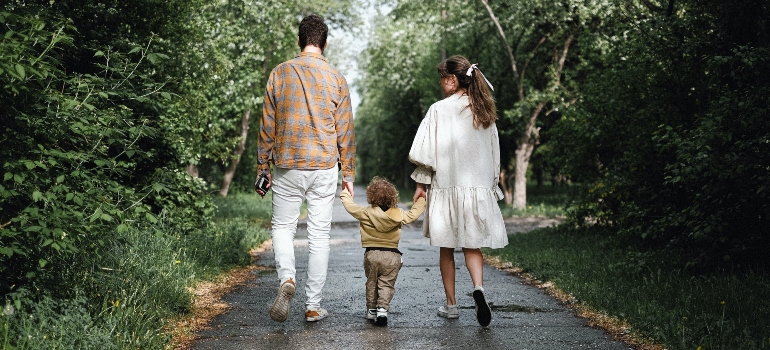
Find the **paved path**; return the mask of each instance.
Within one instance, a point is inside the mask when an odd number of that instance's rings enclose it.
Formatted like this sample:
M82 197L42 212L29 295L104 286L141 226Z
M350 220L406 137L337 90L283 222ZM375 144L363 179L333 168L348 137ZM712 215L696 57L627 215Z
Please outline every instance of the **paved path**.
M322 306L330 311L330 316L320 322L310 323L304 321L304 285L307 263L307 242L304 230L299 230L295 244L296 250L298 287L291 305L289 319L283 323L273 322L269 316L269 308L276 294L278 282L274 269L261 272L256 279L235 290L223 299L233 308L229 312L216 318L210 330L200 332L201 338L193 345L195 349L473 349L629 349L628 345L610 340L606 333L587 326L585 320L576 317L557 301L536 288L524 285L517 277L485 265L485 290L493 311L493 319L489 328L482 328L475 322L470 278L464 264L461 251L456 251L458 303L460 307L460 319L448 320L436 316L436 310L445 300L438 267L438 248L430 246L427 239L421 236L420 224L405 227L400 245L404 261L396 286L396 293L392 303L387 327L376 327L364 319L365 310L363 260L363 251L355 222L336 200L329 271ZM272 250L261 254L258 265L274 267ZM356 187L356 202L365 203L365 190Z

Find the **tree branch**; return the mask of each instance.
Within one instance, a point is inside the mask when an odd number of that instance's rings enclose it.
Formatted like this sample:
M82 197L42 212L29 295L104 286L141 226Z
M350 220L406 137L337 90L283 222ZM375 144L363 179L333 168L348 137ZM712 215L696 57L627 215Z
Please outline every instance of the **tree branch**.
M489 5L488 0L481 0L488 12L497 29L503 43L508 53L512 68L515 82L517 86L520 101L524 101L524 96L522 84L521 79L518 73L517 67L514 54L508 42L504 32L500 24L493 11Z

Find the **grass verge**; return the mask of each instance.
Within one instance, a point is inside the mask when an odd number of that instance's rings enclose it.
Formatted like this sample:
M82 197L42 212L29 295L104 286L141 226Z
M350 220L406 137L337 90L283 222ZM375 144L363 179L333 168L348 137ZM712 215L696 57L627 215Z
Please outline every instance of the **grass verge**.
M269 238L269 233L260 223L269 220L270 201L252 195L253 203L246 197L234 196L233 202L240 203L224 207L209 226L186 232L176 232L173 227L165 227L160 224L151 230L130 229L105 235L107 249L96 255L83 260L90 262L87 266L61 266L62 270L75 270L69 285L60 287L72 290L71 299L55 300L48 297L33 298L22 295L7 299L0 318L0 349L161 349L167 346L171 336L167 324L194 309L193 287L205 281L218 279L223 273L251 262L249 251ZM221 203L230 203L225 199L217 199Z
M607 315L619 322L632 325L632 332L641 339L648 338L671 349L770 349L770 305L766 302L770 296L770 278L766 275L753 272L729 274L721 273L704 276L693 276L682 270L673 268L673 258L660 254L651 259L647 253L636 251L614 236L574 232L562 227L538 230L509 236L510 245L503 249L484 251L517 268L513 270L527 275L538 283L568 293L579 308L594 310L599 315ZM648 348L649 343L638 342L637 348Z

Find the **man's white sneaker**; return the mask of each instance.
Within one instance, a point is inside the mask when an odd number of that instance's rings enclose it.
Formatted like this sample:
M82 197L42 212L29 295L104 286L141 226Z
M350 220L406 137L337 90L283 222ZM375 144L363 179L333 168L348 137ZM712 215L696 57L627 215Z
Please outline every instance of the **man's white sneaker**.
M457 305L443 305L445 306L441 306L438 310L438 316L450 319L455 319L459 318L459 311Z
M306 320L308 322L315 322L325 318L329 315L328 311L322 308L317 308L319 309L311 310L307 310L305 314Z
M270 316L274 321L283 322L288 318L290 302L295 292L295 282L291 278L280 285L278 293L270 310Z

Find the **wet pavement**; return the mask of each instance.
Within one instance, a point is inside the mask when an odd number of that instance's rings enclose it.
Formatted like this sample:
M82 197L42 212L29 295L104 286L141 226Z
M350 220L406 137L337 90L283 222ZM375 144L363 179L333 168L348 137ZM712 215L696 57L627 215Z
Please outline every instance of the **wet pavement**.
M363 269L363 251L356 223L337 200L335 204L328 277L324 290L322 306L330 312L330 316L318 322L306 322L304 318L305 283L307 262L307 242L303 227L298 231L295 243L298 282L295 296L291 303L289 320L282 323L271 321L268 312L277 292L278 283L272 251L262 252L256 264L272 268L257 272L257 278L222 298L232 307L230 311L212 321L211 329L200 332L193 349L473 349L630 349L627 345L610 339L606 332L588 327L586 321L575 316L557 301L536 288L523 284L518 277L485 265L484 276L485 293L492 309L492 322L488 328L481 328L475 320L470 277L465 267L461 250L455 251L457 270L457 296L460 313L460 319L450 320L436 316L436 311L445 301L438 265L438 248L430 246L428 240L421 235L421 222L404 227L400 245L404 263L396 284L396 292L391 304L387 327L378 327L365 320L365 279ZM365 189L356 187L356 203L365 204ZM511 227L509 232L516 232L517 228Z

